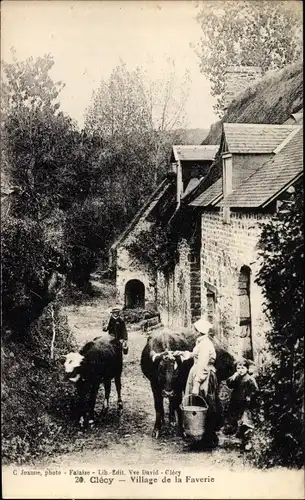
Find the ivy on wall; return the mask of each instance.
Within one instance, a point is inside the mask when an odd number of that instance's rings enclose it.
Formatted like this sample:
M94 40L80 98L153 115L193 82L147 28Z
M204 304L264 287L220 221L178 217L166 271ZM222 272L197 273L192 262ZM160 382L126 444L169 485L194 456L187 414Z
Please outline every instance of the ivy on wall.
M151 223L150 227L142 230L133 236L131 241L126 247L132 259L146 266L156 272L160 271L167 275L171 273L179 261L179 244L185 239L192 248L199 248L201 239L200 224L198 226L198 218L193 210L189 210L183 207L175 212L171 218L163 217L156 217Z
M173 231L171 227L159 221L155 220L148 229L144 229L134 236L131 242L128 244L127 249L132 259L156 272L161 271L166 274L172 271L179 259L178 245L179 243L179 236L177 232Z

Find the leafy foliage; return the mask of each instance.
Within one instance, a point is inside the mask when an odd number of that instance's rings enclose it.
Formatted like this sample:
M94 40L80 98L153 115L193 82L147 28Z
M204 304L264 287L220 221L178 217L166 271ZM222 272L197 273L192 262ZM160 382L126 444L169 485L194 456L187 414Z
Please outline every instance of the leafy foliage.
M181 86L177 86L175 67L169 60L169 69L167 77L161 81L150 82L142 70L128 71L125 63L121 61L120 65L114 69L108 81L102 81L98 89L93 93L92 100L86 114L85 129L99 134L105 140L105 147L113 174L122 186L127 189L125 196L127 206L126 210L130 211L129 206L137 205L132 211L135 213L143 201L143 196L147 196L157 184L164 174L167 166L168 157L172 143L183 143L184 135L182 128L185 122L184 108L189 93L188 78L187 74Z
M72 434L77 432L77 428L71 427L71 412L75 401L72 387L64 381L59 357L74 348L69 331L60 312L60 305L57 301L53 306L56 332L55 349L55 358L52 362L49 357L52 334L50 322L50 309L46 308L38 320L31 325L29 334L22 344L4 340L1 353L2 371L2 389L1 394L2 416L1 434L2 440L2 459L4 463L15 463L20 464L31 461L40 456L56 452L64 452L68 450Z
M16 188L10 209L10 216L4 223L4 248L3 275L4 287L7 291L4 320L11 324L14 317L14 329L18 328L15 320L22 317L13 313L18 305L24 317L28 316L28 325L32 316L32 310L41 311L51 298L48 294L48 281L54 272L60 272L72 279L81 280L88 272L83 266L93 269L96 264L100 249L92 253L92 247L84 245L84 234L88 234L89 226L84 229L88 199L100 195L99 187L104 176L103 168L100 164L101 142L100 138L84 132L79 132L72 120L61 112L56 101L62 87L61 83L53 83L48 73L54 63L49 55L34 61L30 59L4 66L4 96L3 149L5 160L5 170L10 183ZM24 330L25 324L22 320L20 328ZM98 242L103 245L103 238Z
M221 115L223 108L223 97L225 90L224 72L227 66L240 65L261 66L263 73L269 70L280 69L297 60L301 57L302 47L302 23L301 4L294 2L262 0L246 0L241 3L233 0L206 1L198 3L199 11L196 18L202 29L202 34L200 45L196 50L200 60L200 70L210 79L212 95L218 98L215 108Z
M161 222L156 220L149 228L141 230L140 232L136 234L132 240L127 246L127 248L132 258L146 266L154 272L161 271L166 273L172 270L179 257L178 247L179 239L177 232L173 232L171 226L166 226Z
M303 293L304 285L303 262L304 257L303 224L303 188L301 184L295 194L284 204L285 210L280 211L273 219L263 227L260 244L261 254L264 260L257 279L264 292L266 313L269 315L272 327L267 337L269 349L273 359L265 368L261 376L263 415L261 419L261 426L266 428L270 437L271 445L269 451L269 459L285 465L293 465L302 466L304 458L304 367L303 363L304 353L304 298Z
M126 246L131 257L153 271L153 273L160 271L167 275L173 271L179 259L179 246L183 240L187 241L190 246L193 250L200 247L200 228L196 215L191 209L184 207L177 211L175 197L167 208L167 215L165 216L160 213L147 227L134 234Z
M31 322L38 318L49 301L54 300L59 283L57 279L51 291L50 286L56 271L61 272L64 265L64 256L52 246L46 234L46 227L37 222L30 219L20 219L8 217L3 221L2 230L2 287L3 292L2 301L2 317L5 326L11 328L14 332L24 336Z
M4 324L23 337L32 322L37 319L46 305L55 298L60 281L59 274L65 272L68 262L63 241L60 237L64 220L61 208L61 201L68 172L65 163L67 136L71 133L71 121L58 111L58 106L56 102L61 85L52 83L48 73L53 64L49 55L34 62L32 59L22 62L15 61L9 65L4 65L4 77L2 101L4 112L4 120L2 124L3 140L2 147L5 153L5 168L10 182L15 188L16 192L12 201L10 212L3 220L2 263L2 284L5 291L3 299L3 320Z

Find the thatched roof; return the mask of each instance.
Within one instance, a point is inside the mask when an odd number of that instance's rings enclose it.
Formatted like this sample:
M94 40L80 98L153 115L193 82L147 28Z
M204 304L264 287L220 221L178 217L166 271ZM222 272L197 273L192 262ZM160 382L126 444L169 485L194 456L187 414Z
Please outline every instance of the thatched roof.
M303 106L303 62L301 61L289 66L278 72L265 76L261 81L249 88L234 99L228 108L222 120L212 125L208 134L202 144L219 144L220 142L222 127L222 123L226 122L233 123L253 123L276 124L283 124L292 114L300 111Z

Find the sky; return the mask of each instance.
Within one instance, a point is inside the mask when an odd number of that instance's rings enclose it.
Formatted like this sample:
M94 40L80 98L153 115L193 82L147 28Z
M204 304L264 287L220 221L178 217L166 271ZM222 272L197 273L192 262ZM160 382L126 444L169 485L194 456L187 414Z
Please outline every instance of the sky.
M186 108L188 128L208 128L216 119L213 109L216 100L210 95L210 86L208 80L200 73L199 60L190 44L196 44L200 41L201 28L194 18L196 14L195 4L191 0L153 1L138 0L128 1L111 0L85 1L51 0L47 1L19 0L3 0L2 5L2 21L1 44L2 60L10 63L11 57L10 48L15 47L18 59L22 60L31 56L35 58L49 52L54 56L55 64L51 71L51 75L55 81L60 80L66 83L60 99L62 108L82 126L85 110L89 104L93 90L97 88L102 78L106 80L122 58L130 71L140 65L153 80L161 77L166 71L168 58L174 59L178 83L183 81L183 75L187 69L191 78L190 95Z

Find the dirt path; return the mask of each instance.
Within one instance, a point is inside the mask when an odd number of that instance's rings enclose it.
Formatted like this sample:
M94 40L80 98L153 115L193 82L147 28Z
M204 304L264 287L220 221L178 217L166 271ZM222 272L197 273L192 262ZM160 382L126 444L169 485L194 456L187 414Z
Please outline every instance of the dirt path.
M48 466L55 465L67 466L72 463L125 463L128 458L128 465L145 464L151 466L169 463L174 463L182 467L186 465L204 464L229 468L240 467L244 465L244 456L237 450L228 450L224 446L212 452L191 452L187 444L175 435L175 429L169 426L167 421L164 430L157 441L151 437L154 421L154 413L153 400L149 383L142 373L140 366L140 355L146 341L146 335L138 331L129 331L129 353L124 359L124 364L122 382L122 395L124 406L123 412L120 416L116 409L116 394L113 382L110 400L110 408L107 416L102 416L103 388L100 389L96 406L96 413L100 416L94 428L84 434L80 432L71 444L70 453L45 459ZM69 325L80 345L100 334L102 322L105 318L105 310L109 309L109 302L104 299L95 299L91 305L74 306L66 309Z
M170 427L167 421L158 440L151 438L154 421L153 399L148 381L142 375L139 362L142 349L146 341L146 335L138 331L129 331L129 352L124 361L122 384L122 392L124 407L120 416L116 409L116 394L113 385L108 415L102 417L103 389L99 393L96 408L98 418L95 427L86 432L73 432L65 441L62 453L35 460L31 467L41 470L42 477L21 476L15 477L14 466L4 466L2 470L6 486L11 485L9 494L5 494L3 498L174 498L212 498L303 498L303 472L277 468L263 472L250 465L238 448L221 441L220 447L212 452L192 452L186 443L175 435L175 429ZM109 307L109 297L93 300L91 305L73 306L66 309L70 326L78 342L82 344L100 333L105 310ZM149 481L159 481L153 487L149 484L131 483L131 469L135 470ZM195 484L187 484L187 474L201 478L213 476L215 483ZM100 484L112 470L124 470L125 478L114 475L115 481L111 487L107 484ZM71 473L82 475L85 469L91 474L90 480L72 476ZM46 471L57 472L63 475L44 477ZM181 474L182 483L176 484L175 474ZM91 476L97 475L94 471L101 471L95 480L91 483ZM166 478L173 482L164 484ZM150 474L157 474L156 479Z

